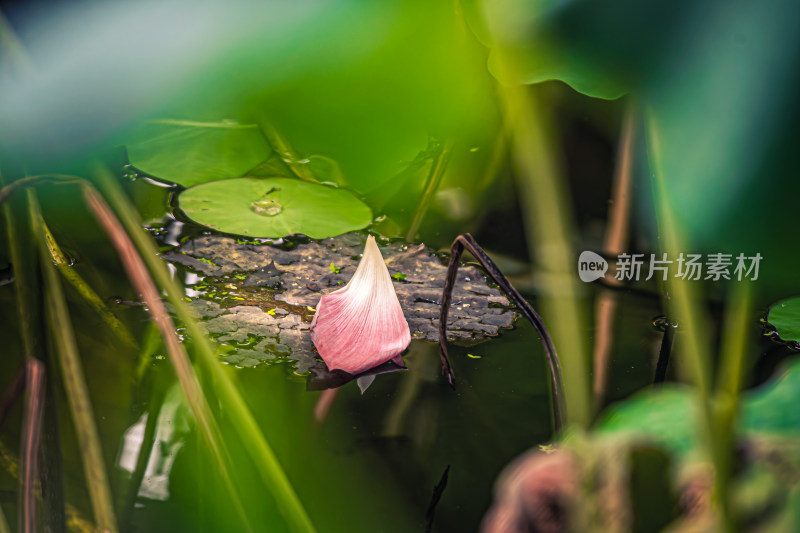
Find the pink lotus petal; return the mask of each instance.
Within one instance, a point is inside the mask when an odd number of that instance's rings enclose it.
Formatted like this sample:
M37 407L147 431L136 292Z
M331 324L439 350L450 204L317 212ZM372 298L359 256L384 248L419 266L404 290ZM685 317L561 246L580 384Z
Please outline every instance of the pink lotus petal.
M319 353L331 371L339 369L352 374L361 373L390 360L403 364L401 354L410 343L410 331L397 298L389 273L374 238L369 235L363 256L354 275L345 287L321 297L311 327L311 337Z

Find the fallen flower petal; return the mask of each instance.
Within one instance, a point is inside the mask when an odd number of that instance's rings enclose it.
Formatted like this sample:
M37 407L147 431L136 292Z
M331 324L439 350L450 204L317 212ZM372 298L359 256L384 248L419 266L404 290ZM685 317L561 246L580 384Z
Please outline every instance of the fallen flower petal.
M410 343L410 331L397 298L390 275L373 236L368 236L363 256L353 277L343 288L321 297L311 325L311 337L319 353L331 371L338 369L353 374L361 373L390 360L402 366L401 354Z

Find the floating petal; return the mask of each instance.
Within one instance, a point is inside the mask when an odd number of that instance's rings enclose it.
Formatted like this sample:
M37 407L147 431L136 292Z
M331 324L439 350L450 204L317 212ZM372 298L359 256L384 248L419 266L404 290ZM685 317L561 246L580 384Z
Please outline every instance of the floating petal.
M363 256L354 275L344 288L321 297L311 327L311 337L321 356L331 371L339 369L352 374L358 374L391 360L402 366L401 354L410 343L410 331L394 289L392 280L373 236L368 236Z

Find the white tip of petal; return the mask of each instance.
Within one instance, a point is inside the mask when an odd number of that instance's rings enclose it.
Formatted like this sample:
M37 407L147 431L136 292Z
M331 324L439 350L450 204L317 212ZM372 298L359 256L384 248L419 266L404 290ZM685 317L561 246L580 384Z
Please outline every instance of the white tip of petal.
M410 342L410 331L397 298L389 272L373 236L368 236L363 256L351 280L341 289L321 297L311 327L311 337L320 355L330 370L339 369L352 374L358 374L395 358L406 349Z

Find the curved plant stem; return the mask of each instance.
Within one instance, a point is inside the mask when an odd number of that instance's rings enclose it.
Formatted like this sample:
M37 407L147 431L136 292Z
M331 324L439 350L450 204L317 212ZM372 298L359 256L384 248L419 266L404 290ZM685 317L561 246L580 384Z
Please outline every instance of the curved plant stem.
M427 210L430 202L440 185L448 164L451 157L454 143L452 139L448 139L442 146L430 170L425 189L406 236L407 242L412 242L415 237Z
M141 295L162 336L173 367L203 436L206 440L213 454L220 463L220 472L236 508L244 522L247 523L247 515L230 474L229 467L232 462L222 439L220 431L211 411L183 344L179 341L175 326L141 257L119 221L99 193L88 182L81 185L84 199L115 247L133 285Z
M42 220L42 226L45 240L53 262L64 277L95 310L110 329L126 344L131 347L135 346L135 341L127 329L103 302L93 289L84 281L70 265L46 224ZM22 178L0 189L0 205L16 191L46 183L71 184L87 183L81 177L63 174L46 174Z
M465 248L475 257L494 281L509 297L535 328L541 339L549 369L554 428L556 433L560 433L563 428L566 414L562 399L563 388L561 367L554 343L542 318L511 284L469 233L457 236L451 247L451 255L441 303L439 322L439 339L442 373L446 376L451 386L455 388L455 376L448 357L446 332L448 315L460 259Z
M65 184L76 184L83 181L81 178L69 175L53 174L29 176L16 180L9 184L4 186L0 190L0 204L3 204L15 191L43 183L51 182Z
M219 364L216 354L203 331L197 325L183 298L183 291L174 283L151 238L143 229L138 214L130 204L120 186L105 166L97 164L94 169L94 175L109 200L116 210L129 236L133 240L159 287L165 291L167 299L173 306L178 317L185 325L197 350L198 361L213 378L217 398L226 408L226 412L250 454L263 480L275 499L291 530L297 532L311 532L315 530L300 500L253 416L230 377Z
M36 533L38 520L36 487L38 476L38 466L45 392L45 368L42 362L33 358L27 358L25 372L25 395L21 446L22 454L20 466L20 530L25 533Z
M56 269L49 260L49 252L45 246L38 204L33 194L29 192L29 203L39 246L47 300L47 315L50 332L54 338L58 353L67 397L74 422L74 427L82 456L85 476L97 526L101 531L118 532L110 488L96 423L85 378L83 372L65 298Z

